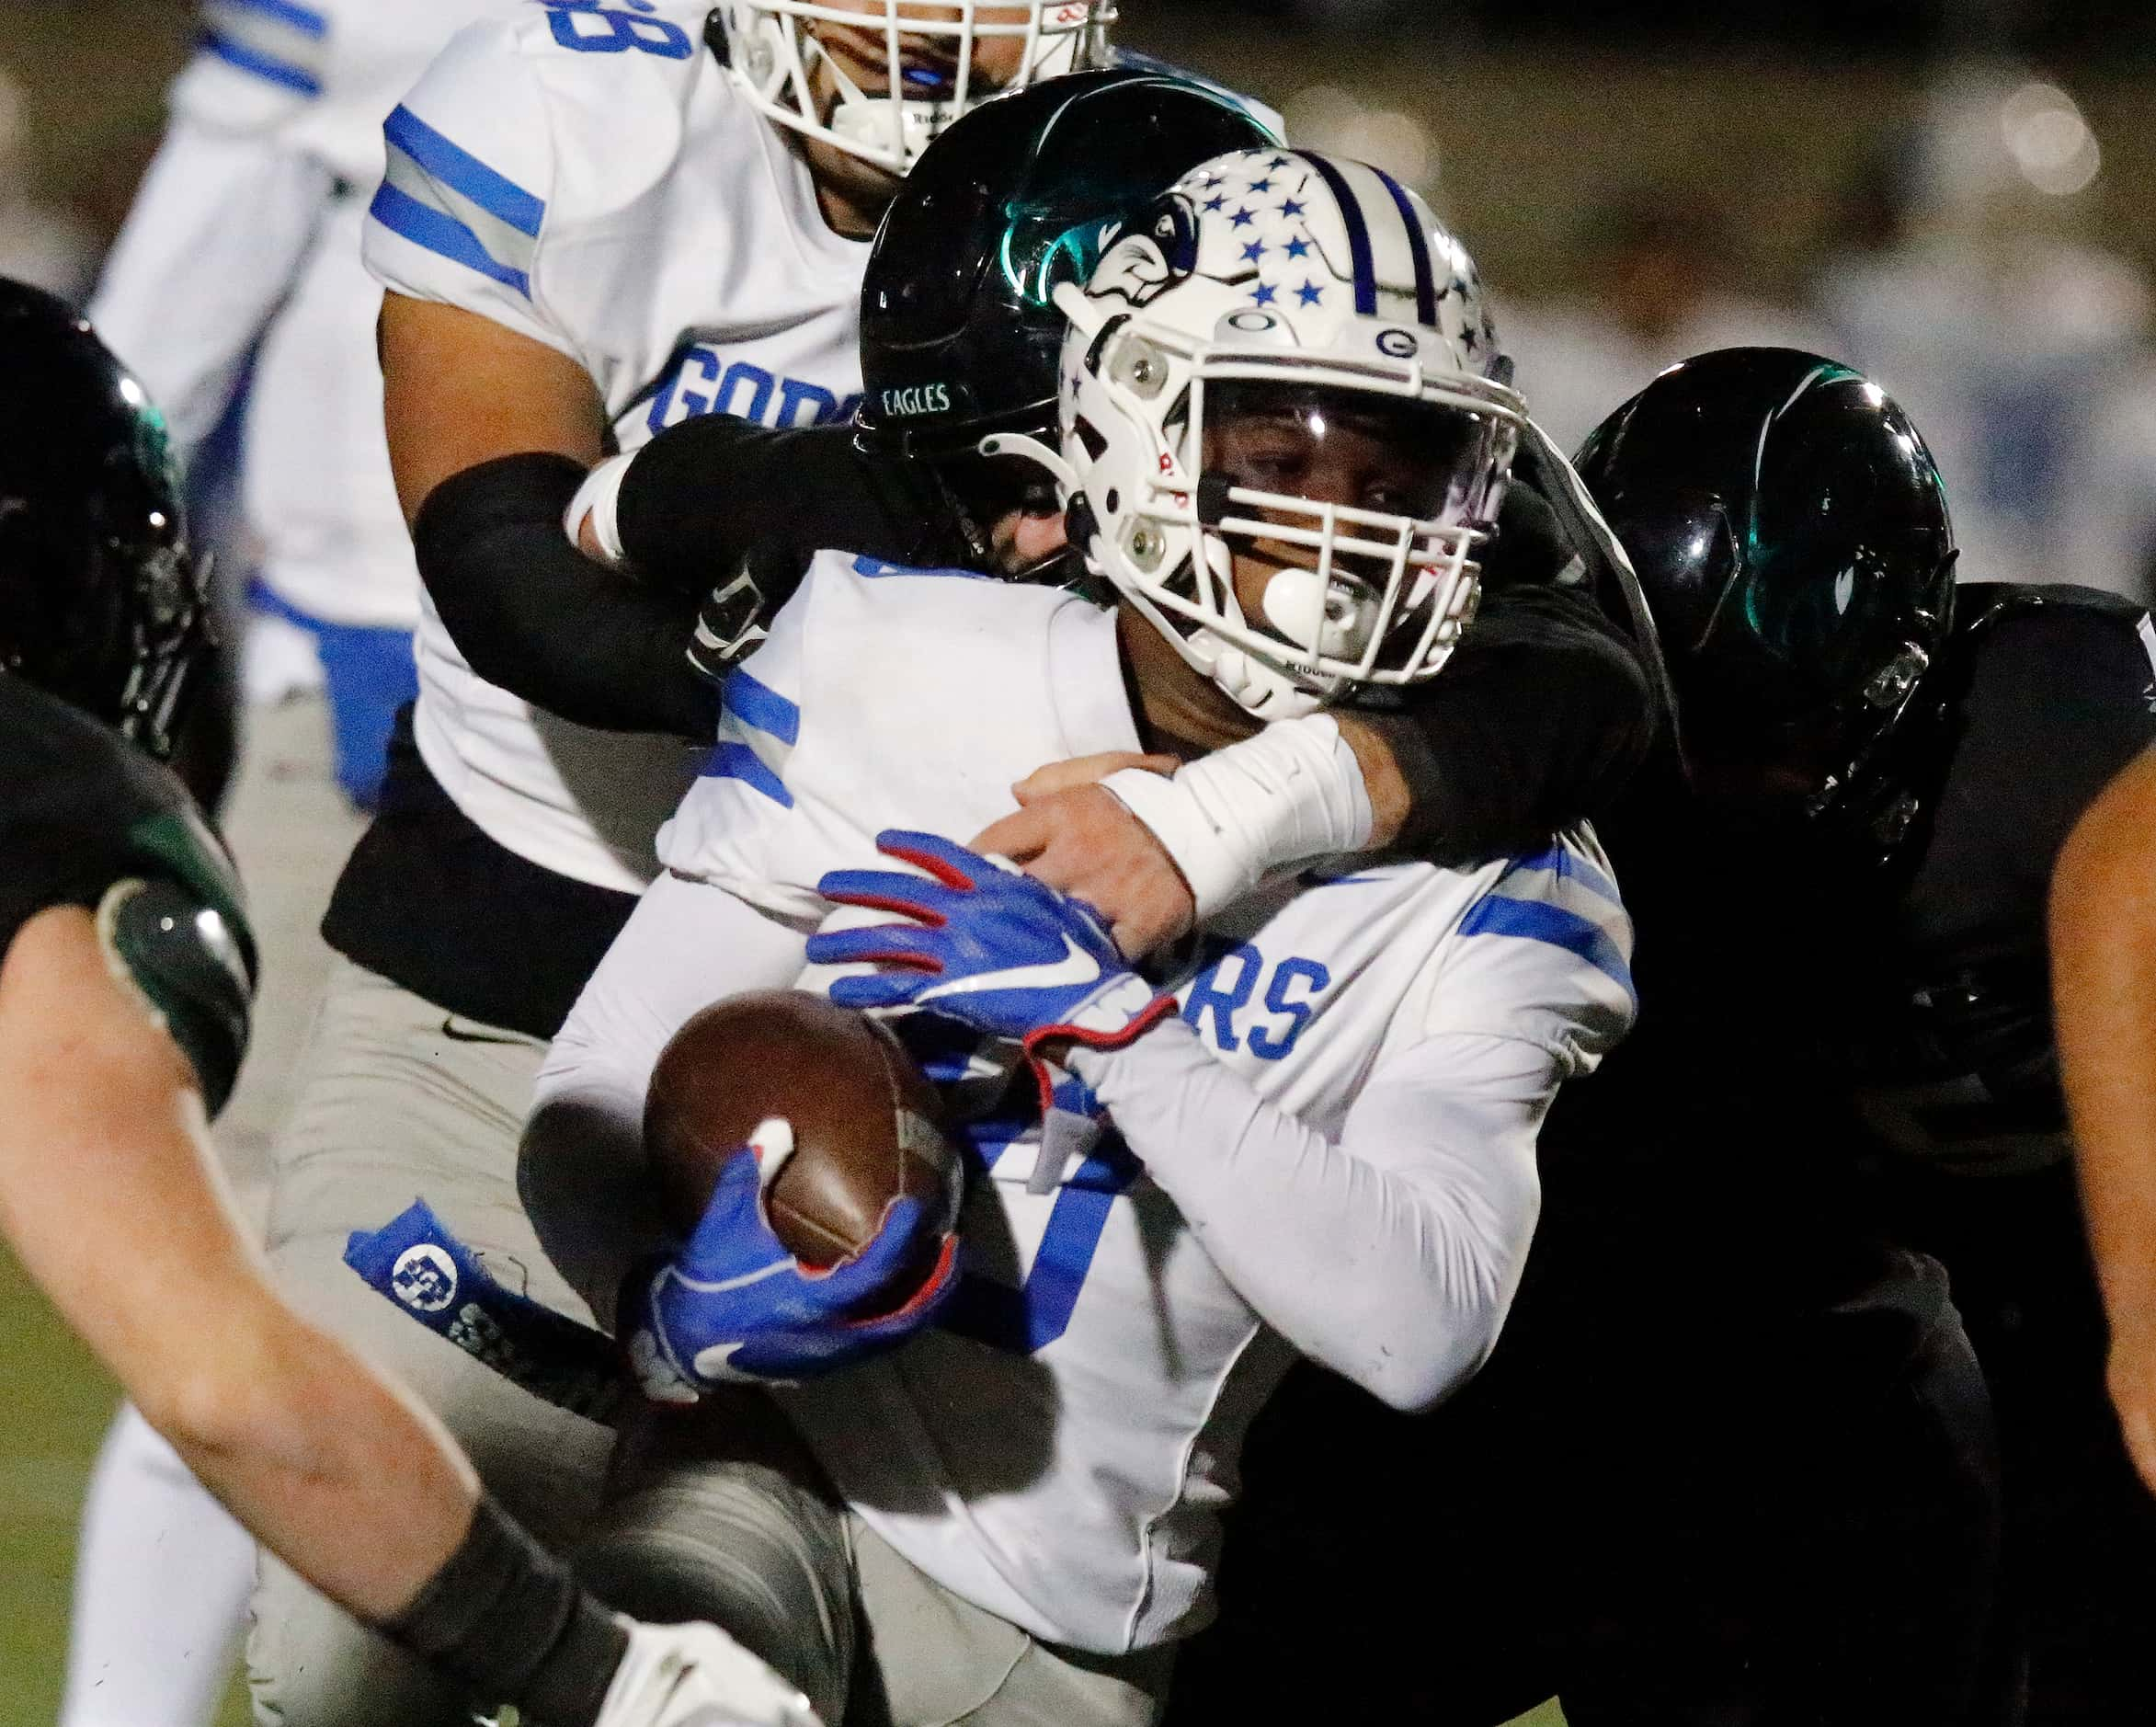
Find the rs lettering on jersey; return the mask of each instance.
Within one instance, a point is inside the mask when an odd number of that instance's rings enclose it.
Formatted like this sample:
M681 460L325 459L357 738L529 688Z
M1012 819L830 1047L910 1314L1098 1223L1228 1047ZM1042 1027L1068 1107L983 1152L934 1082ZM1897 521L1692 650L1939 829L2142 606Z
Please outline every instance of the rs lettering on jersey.
M1260 1060L1279 1061L1289 1054L1318 1010L1318 999L1332 981L1328 966L1314 959L1292 955L1271 966L1256 944L1245 943L1222 953L1191 982L1181 1012L1184 1020L1225 1053L1245 1048ZM1238 1013L1244 1016L1239 1032L1236 1024Z
M842 398L814 383L781 376L745 360L728 361L717 349L705 344L692 344L681 351L655 396L647 422L653 435L672 425L710 413L721 413L780 429L850 420L861 399L858 394Z

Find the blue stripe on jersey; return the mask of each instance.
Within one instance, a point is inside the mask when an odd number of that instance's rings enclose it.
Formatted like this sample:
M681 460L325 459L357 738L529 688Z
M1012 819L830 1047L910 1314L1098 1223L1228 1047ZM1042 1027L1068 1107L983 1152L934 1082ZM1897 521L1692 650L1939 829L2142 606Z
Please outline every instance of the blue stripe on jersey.
M726 739L714 746L699 772L701 778L727 778L738 780L785 807L792 808L794 801L781 778L745 744Z
M1570 880L1622 910L1623 905L1620 892L1615 885L1589 861L1560 842L1554 842L1542 852L1518 858L1507 873L1549 871L1563 879Z
M430 175L482 210L519 232L535 237L539 234L545 212L545 202L467 153L400 104L383 123L384 139Z
M327 36L328 21L325 14L288 0L215 0L218 6L257 12L315 38Z
M201 51L235 67L279 86L311 97L322 94L320 79L310 70L267 55L215 30L205 30L199 39Z
M530 281L525 272L494 259L466 225L415 199L386 180L378 189L368 212L372 218L407 240L505 284L530 298Z
M745 725L764 732L788 746L797 743L800 719L799 706L761 683L743 669L734 670L724 682L721 699L725 712Z
M915 567L890 563L866 556L856 558L853 567L856 574L869 579L901 577L951 578L972 580L992 580L998 578L984 573L955 567Z
M1616 981L1636 1002L1637 998L1627 960L1616 943L1598 925L1574 913L1544 901L1513 899L1492 894L1478 901L1460 922L1459 932L1462 936L1494 935L1537 941L1572 953Z
M1382 168L1372 167L1386 187L1408 231L1414 270L1418 322L1427 327L1439 328L1433 268L1425 234L1405 189Z
M1375 276L1370 235L1357 198L1339 170L1323 158L1311 154L1299 156L1318 173L1334 197L1347 229L1358 315L1375 316L1378 311Z

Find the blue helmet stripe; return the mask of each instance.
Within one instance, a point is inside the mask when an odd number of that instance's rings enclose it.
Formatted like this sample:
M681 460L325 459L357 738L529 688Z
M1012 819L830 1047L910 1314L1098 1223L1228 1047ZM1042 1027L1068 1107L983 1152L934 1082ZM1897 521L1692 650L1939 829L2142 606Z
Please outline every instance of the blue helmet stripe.
M1438 328L1437 304L1434 274L1426 235L1406 190L1388 174L1373 165L1373 170L1386 188L1408 230L1414 269L1418 321L1426 327Z
M1358 199L1340 172L1321 155L1299 153L1298 158L1315 168L1333 196L1347 229L1354 282L1357 315L1374 317L1378 313L1376 285L1370 236Z

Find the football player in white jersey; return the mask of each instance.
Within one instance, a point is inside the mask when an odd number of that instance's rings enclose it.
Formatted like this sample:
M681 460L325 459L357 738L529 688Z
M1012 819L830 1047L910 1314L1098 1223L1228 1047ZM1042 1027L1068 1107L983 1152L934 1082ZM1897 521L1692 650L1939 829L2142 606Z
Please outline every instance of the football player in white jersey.
M339 782L358 804L372 805L395 707L411 698L410 635L417 616L418 579L397 509L382 431L373 329L380 296L359 260L362 216L383 166L382 118L451 35L469 21L510 12L515 0L209 0L197 52L170 90L168 130L101 276L90 314L108 340L137 366L170 415L185 459L216 429L244 381L246 389L241 478L246 526L261 546L258 602L314 634L331 700Z
M852 1685L879 1691L895 1721L1151 1721L1176 1641L1206 1618L1218 1523L1245 1424L1298 1351L1403 1407L1427 1407L1471 1373L1496 1338L1534 1224L1534 1131L1561 1079L1591 1069L1630 1023L1629 924L1591 834L1456 868L1391 860L1277 879L1221 920L1163 987L1135 975L1087 907L922 829L970 833L1010 811L1009 784L1044 760L1156 748L1438 674L1473 607L1476 561L1523 427L1466 255L1415 199L1376 170L1303 152L1224 156L1185 178L1111 249L1086 292L1066 284L1061 452L1039 449L1119 610L1066 592L825 553L728 689L720 741L659 846L666 864L554 1042L525 1142L525 1190L551 1253L627 1344L654 1397L689 1400L732 1381L803 1381L776 1394L831 1487L779 1500L761 1474L707 1460L658 1467L651 1479L721 1529L820 1520L817 1602L774 1663L835 1717ZM746 1147L687 1246L640 1232L644 1092L666 1038L713 997L794 982L804 960L884 975L812 973L841 1002L914 1009L909 1034L951 1023L1039 1065L1047 1119L975 1121L964 1275L847 1306L824 1302L752 1206L759 1153ZM856 1346L863 1310L916 1321L905 1349L871 1355ZM759 1590L712 1543L713 1611ZM872 1644L857 1675L838 1636L858 1604ZM852 1370L809 1378L837 1351Z
M681 417L719 411L788 425L844 417L858 388L854 307L868 229L918 143L965 104L1098 53L1104 6L1021 0L960 6L747 0L724 8L704 40L705 7L651 0L543 0L463 30L388 117L386 176L369 201L364 256L387 292L381 327L389 456L427 585L506 563L530 593L591 573L560 535L561 512L590 464ZM610 1436L591 1422L537 1407L466 1357L391 1314L341 1264L346 1239L427 1192L514 1287L576 1315L583 1309L539 1252L513 1191L516 1137L543 1046L655 868L651 837L694 772L694 756L675 741L608 734L548 717L473 673L425 605L416 635L420 692L411 730L394 738L381 811L337 885L324 932L341 953L274 1159L269 1249L285 1287L314 1318L388 1358L467 1446L489 1483L544 1539L571 1540L596 1495ZM315 1722L458 1720L456 1699L273 1566L257 1587L249 1662L261 1707Z
M268 603L306 622L327 677L339 781L357 802L369 803L381 776L393 712L412 694L410 633L417 614L418 579L391 482L381 425L373 329L380 297L359 258L360 219L383 166L381 120L451 33L512 0L215 0L204 8L199 50L170 89L167 131L103 271L90 313L106 341L128 358L167 414L184 467L224 417L245 377L243 502ZM102 1449L84 1512L64 1727L120 1719L138 1723L207 1721L225 1676L212 1652L235 1646L254 1574L254 1546L132 1411L123 1411Z

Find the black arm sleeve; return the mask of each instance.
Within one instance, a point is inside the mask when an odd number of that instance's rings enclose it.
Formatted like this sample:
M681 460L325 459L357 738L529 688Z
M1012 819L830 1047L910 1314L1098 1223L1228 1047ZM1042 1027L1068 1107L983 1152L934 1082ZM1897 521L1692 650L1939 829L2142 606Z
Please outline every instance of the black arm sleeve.
M1485 558L1485 591L1479 614L1447 667L1400 712L1358 714L1383 734L1411 795L1402 845L1443 864L1534 849L1556 830L1606 809L1644 758L1653 735L1654 712L1648 676L1630 642L1583 586L1571 580L1579 563L1541 498L1516 484Z
M669 427L637 452L622 481L616 514L622 543L640 577L656 585L703 596L719 571L731 572L753 547L778 546L801 555L836 548L901 565L926 566L964 562L965 555L941 494L924 469L906 460L868 455L855 448L851 428L842 425L774 430L727 415L709 414Z
M536 452L489 460L451 476L430 492L414 525L419 572L451 639L478 675L549 712L593 728L709 738L717 720L718 694L683 658L700 597L641 584L585 558L563 533L562 516L584 476L583 467L566 456Z

